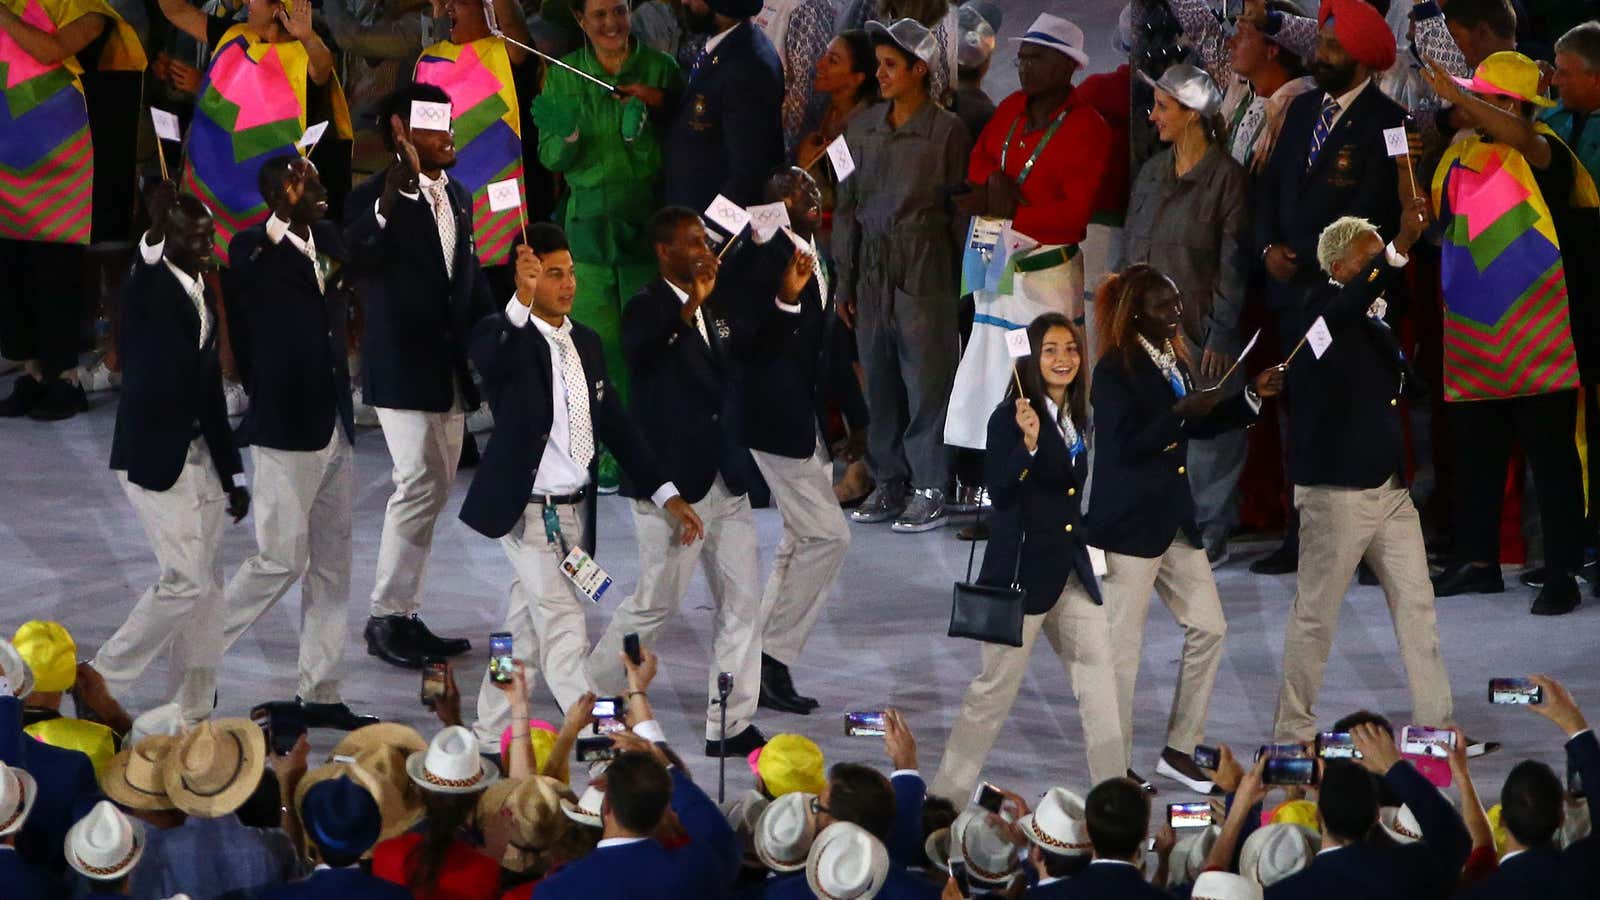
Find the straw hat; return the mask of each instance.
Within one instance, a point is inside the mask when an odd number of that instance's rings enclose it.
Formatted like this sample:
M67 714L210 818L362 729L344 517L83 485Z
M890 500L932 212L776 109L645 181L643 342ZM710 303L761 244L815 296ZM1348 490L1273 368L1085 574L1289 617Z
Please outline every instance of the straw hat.
M129 818L108 801L102 800L68 830L64 843L65 856L72 868L89 879L100 881L115 881L130 873L141 857L145 844L144 826Z
M951 827L950 858L965 863L969 876L984 886L1003 887L1009 884L1020 870L1020 862L1014 845L991 823L989 810L974 806L965 811Z
M576 804L564 797L560 801L562 810L569 819L580 824L603 829L602 809L604 798L604 790L591 783Z
M1056 786L1047 792L1034 812L1021 818L1017 824L1030 841L1045 851L1062 855L1090 855L1093 849L1087 831L1085 808L1083 798L1071 791Z
M24 697L33 692L34 678L33 673L14 645L7 641L0 640L0 675L4 676L9 684L11 695L17 697Z
M176 808L167 793L164 777L164 769L167 757L179 742L177 738L163 735L152 735L114 755L100 779L103 792L122 807L145 811L170 810Z
M33 620L25 623L18 628L13 637L14 648L28 666L34 678L33 690L44 692L66 691L75 684L77 671L77 648L69 632L58 622Z
M561 813L561 792L563 785L557 780L540 774L524 778L501 780L491 785L480 797L478 803L479 822L484 822L501 815L509 817L511 838L501 862L504 867L514 872L524 871L535 863L534 852L554 843L569 825Z
M813 844L806 861L806 879L813 895L834 900L870 900L883 888L889 872L888 852L879 840L860 826L847 822L836 822L822 831Z
M331 756L355 758L365 751L377 747L392 747L401 750L404 757L427 748L429 742L416 730L400 723L383 722L362 727L346 734L333 749Z
M479 792L498 779L499 771L487 765L478 752L478 743L471 731L461 726L449 726L435 735L426 750L414 752L406 759L406 771L411 780L426 791L447 794L467 794Z
M1208 871L1200 874L1194 883L1191 893L1192 900L1262 900L1263 894L1262 887L1237 874L1218 871Z
M397 747L374 746L353 757L336 757L336 761L344 761L371 774L381 787L377 797L383 822L382 840L390 839L406 832L426 814L420 788L412 782L406 770L406 754Z
M11 767L0 761L0 837L13 835L22 828L37 798L37 785L32 776L21 768Z
M1239 871L1247 879L1266 888L1306 868L1315 856L1319 842L1318 834L1298 824L1279 823L1263 826L1250 835L1240 852Z
M810 804L816 795L803 792L791 792L780 797L769 804L756 824L754 845L756 854L764 865L773 872L787 873L800 871L806 867L808 854L816 838L816 822L810 811Z
M204 818L216 818L236 811L256 790L265 766L265 741L262 729L251 720L240 718L225 718L200 722L178 740L166 757L164 771L166 791L174 806L186 813Z

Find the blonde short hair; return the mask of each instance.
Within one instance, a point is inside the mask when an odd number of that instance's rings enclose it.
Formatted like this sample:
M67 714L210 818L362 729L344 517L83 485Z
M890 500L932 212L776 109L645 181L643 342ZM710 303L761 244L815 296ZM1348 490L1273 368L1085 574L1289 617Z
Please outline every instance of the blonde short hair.
M1336 220L1325 228L1320 234L1317 245L1317 260L1320 268L1331 277L1333 265L1344 257L1352 246L1365 234L1369 232L1376 234L1378 230L1370 221L1359 217L1345 216Z

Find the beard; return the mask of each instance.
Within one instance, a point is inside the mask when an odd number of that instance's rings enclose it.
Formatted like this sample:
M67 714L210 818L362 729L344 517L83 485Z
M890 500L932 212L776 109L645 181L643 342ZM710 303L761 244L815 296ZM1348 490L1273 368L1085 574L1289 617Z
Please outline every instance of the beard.
M1338 66L1320 61L1315 61L1310 68L1310 73L1316 85L1330 96L1338 96L1348 91L1353 85L1357 68L1354 63Z
M711 35L717 33L715 14L708 9L705 13L697 13L690 9L685 8L688 26L693 33Z

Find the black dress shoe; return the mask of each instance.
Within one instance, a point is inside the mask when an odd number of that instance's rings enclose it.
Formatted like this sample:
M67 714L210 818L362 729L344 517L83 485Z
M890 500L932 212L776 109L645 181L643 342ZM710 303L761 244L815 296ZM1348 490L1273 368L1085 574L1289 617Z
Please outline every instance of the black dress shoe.
M20 374L14 381L12 391L4 400L0 400L0 417L20 417L28 414L34 404L44 392L44 385L38 380L27 374Z
M756 726L750 725L736 735L729 736L724 747L721 741L708 739L705 743L705 755L714 758L720 757L739 758L747 756L753 751L765 745L766 739Z
M1519 572L1518 579L1525 587L1542 588L1547 576L1547 567L1541 565L1525 568Z
M1463 563L1446 570L1433 578L1434 593L1436 597L1448 597L1466 594L1476 594L1499 593L1505 590L1504 582L1498 565L1476 566L1469 563Z
M409 669L420 669L424 667L426 654L419 652L411 640L407 617L390 615L369 617L364 633L368 654L394 666Z
M1593 585L1595 594L1600 597L1600 561L1589 561L1582 566L1576 576L1579 583ZM1542 588L1546 580L1548 570L1545 565L1522 569L1517 579L1525 586L1536 588Z
M1250 564L1249 569L1253 574L1268 575L1277 575L1293 573L1298 569L1298 545L1285 542L1268 555L1254 561Z
M57 421L66 419L88 409L86 394L80 386L59 378L46 385L26 413L30 418L40 421Z
M1376 574L1363 559L1358 565L1357 576L1358 584L1365 586L1378 586L1380 583Z
M297 697L296 701L300 703L307 728L320 727L348 731L379 723L379 719L375 716L354 714L344 702L330 703L306 702Z
M762 692L767 693L769 682L774 693L790 704L804 707L808 711L820 707L819 702L813 698L799 695L793 684L788 667L774 658L762 653Z
M444 657L464 654L471 650L471 642L463 638L443 638L432 633L418 616L406 617L410 643L420 655Z
M1581 603L1581 593L1574 578L1570 575L1551 579L1541 588L1532 605L1530 611L1533 615L1549 616L1564 615L1577 609Z

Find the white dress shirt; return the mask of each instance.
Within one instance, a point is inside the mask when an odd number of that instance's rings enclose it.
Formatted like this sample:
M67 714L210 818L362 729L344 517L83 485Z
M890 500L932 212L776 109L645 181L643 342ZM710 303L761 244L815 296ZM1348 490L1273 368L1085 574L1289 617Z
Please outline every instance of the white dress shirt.
M707 39L704 50L707 55L714 53L716 49L732 31L746 23L741 21L735 25Z
M318 261L314 237L309 231L306 238L302 239L293 232L289 223L273 213L265 223L265 231L270 242L277 244L287 238L291 245L311 261L319 292L326 292L324 271Z
M1359 95L1365 88L1371 79L1367 78L1353 86L1349 91L1334 98L1338 104L1339 108L1330 124L1330 134Z
M398 191L399 196L412 201L423 200L421 190L437 184L441 186L449 184L449 177L447 172L441 172L441 176L436 180L423 173L418 173L418 180L419 190L414 192ZM381 196L374 204L374 211L380 229L386 227L387 222L386 217L378 211L381 204Z
M709 339L702 308L697 307L694 313L694 324L703 341L709 346ZM677 298L681 304L688 305L690 298L688 294L669 279L663 278L663 280Z

